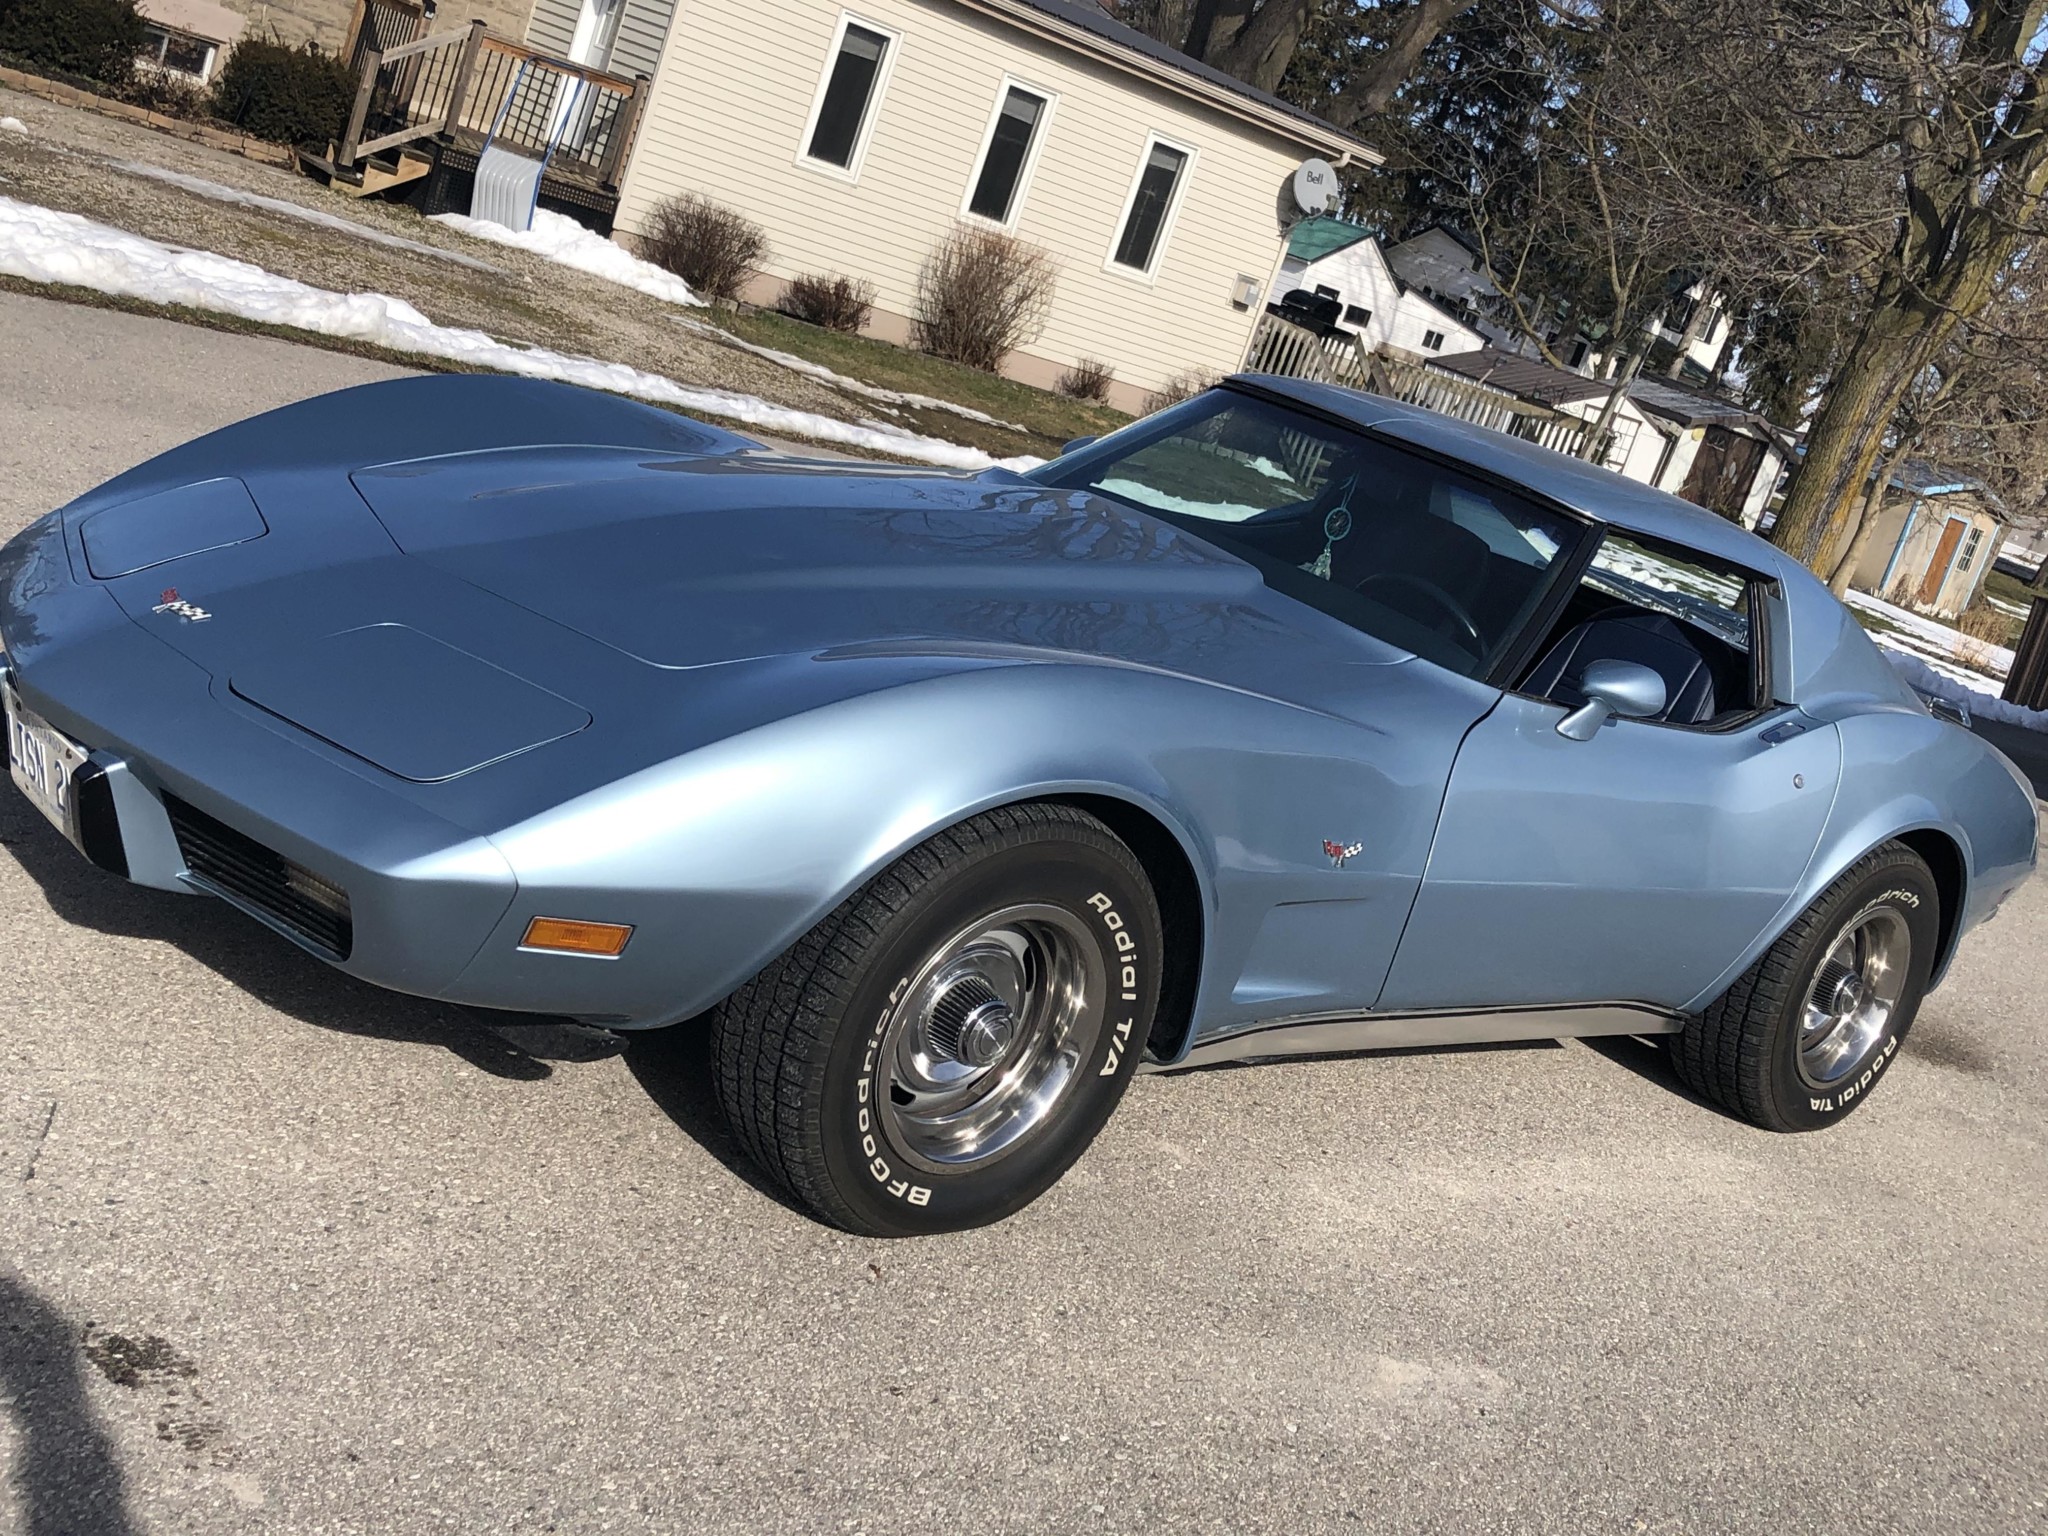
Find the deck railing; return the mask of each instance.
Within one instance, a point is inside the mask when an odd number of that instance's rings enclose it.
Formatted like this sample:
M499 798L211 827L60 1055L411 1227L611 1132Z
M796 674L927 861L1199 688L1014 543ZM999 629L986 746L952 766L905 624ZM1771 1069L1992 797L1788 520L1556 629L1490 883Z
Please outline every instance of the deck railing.
M648 76L625 77L580 65L489 35L480 20L466 26L421 37L387 49L361 49L357 92L346 131L336 150L336 164L353 165L383 151L441 135L488 139L550 161L551 170L612 188L619 182L644 100Z

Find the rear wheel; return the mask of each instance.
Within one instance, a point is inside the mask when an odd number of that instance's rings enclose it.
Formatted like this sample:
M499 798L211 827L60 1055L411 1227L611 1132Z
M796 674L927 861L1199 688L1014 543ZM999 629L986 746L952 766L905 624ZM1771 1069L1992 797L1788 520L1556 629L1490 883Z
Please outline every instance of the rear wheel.
M1909 1031L1930 977L1939 934L1939 893L1925 861L1901 843L1879 847L1840 877L1720 999L1670 1041L1673 1064L1686 1084L1730 1112L1770 1130L1817 1130L1842 1118L1867 1097Z
M1080 1156L1117 1104L1145 1046L1162 978L1161 926L1152 891L1135 856L1097 819L1069 806L1025 805L988 812L935 837L898 860L719 1008L712 1025L719 1094L736 1137L759 1165L820 1217L857 1232L891 1237L955 1230L1002 1219L1038 1197Z

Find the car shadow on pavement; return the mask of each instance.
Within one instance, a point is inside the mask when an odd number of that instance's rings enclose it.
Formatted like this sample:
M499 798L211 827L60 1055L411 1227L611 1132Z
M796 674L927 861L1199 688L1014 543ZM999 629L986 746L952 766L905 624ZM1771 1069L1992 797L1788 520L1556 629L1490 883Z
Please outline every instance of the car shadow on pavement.
M1680 1080L1672 1066L1668 1052L1660 1038L1618 1035L1587 1037L1580 1042L1593 1051L1672 1095L1678 1100L1740 1122L1742 1117L1731 1115L1720 1106L1694 1092Z
M338 972L222 902L134 886L89 864L10 787L0 780L0 850L14 858L42 890L54 913L63 921L114 937L168 942L264 1004L305 1023L343 1033L440 1046L485 1072L511 1079L540 1080L553 1074L546 1056L561 1058L529 1015L497 1015L386 991Z
M0 1271L0 1404L14 1420L17 1446L10 1482L24 1536L127 1536L137 1530L125 1508L123 1475L110 1440L89 1403L80 1364L79 1332L38 1294L6 1271Z
M715 1160L752 1189L801 1214L812 1215L760 1172L734 1140L716 1096L709 1015L702 1016L667 1028L630 1034L622 1060L656 1107Z

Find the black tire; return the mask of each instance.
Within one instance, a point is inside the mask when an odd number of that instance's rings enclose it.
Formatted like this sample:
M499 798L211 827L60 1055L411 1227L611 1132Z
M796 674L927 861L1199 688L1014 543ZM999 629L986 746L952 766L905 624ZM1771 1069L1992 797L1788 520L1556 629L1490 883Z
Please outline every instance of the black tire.
M1671 1058L1682 1081L1723 1109L1762 1128L1785 1132L1817 1130L1838 1122L1867 1098L1908 1034L1927 986L1940 937L1939 891L1925 861L1902 843L1886 843L1849 868L1711 1007L1669 1040ZM1854 954L1857 934L1904 935L1905 959L1885 957L1879 972L1904 971L1897 996L1886 1011L1834 1038L1824 1022L1809 1031L1807 1005L1812 996L1849 1011L1857 998L1872 996L1858 967L1841 965L1842 956ZM1830 1049L1846 1053L1819 1069L1814 1058ZM1865 989L1844 995L1843 985Z
M939 834L900 858L715 1010L712 1039L718 1092L733 1133L752 1159L798 1201L827 1222L872 1236L912 1236L965 1229L1002 1219L1038 1198L1077 1160L1115 1109L1142 1055L1161 991L1163 934L1154 895L1138 859L1100 820L1067 805L1031 804L992 810ZM1013 1133L1018 1139L996 1153L949 1162L934 1151L947 1133L917 1119L915 1063L988 1077L983 1099L966 1086L975 1113L1005 1114L1001 1081L1043 1057L1045 1071L1063 1074L1046 1110L1020 1109L987 1139ZM1022 988L1014 1040L993 1063L976 1067L937 1048L919 1058L909 1041L960 1040L957 988L973 1003L972 980L945 981L976 955L998 955L1013 936L1023 951L1016 974L1063 963L1090 986ZM1035 1018L1073 1020L1065 1049L1031 1045L1030 1022ZM968 936L1000 916L1001 943ZM1081 1003L1034 1004L1030 998L1077 996ZM1029 1113L1043 1113L1028 1129L1015 1129Z

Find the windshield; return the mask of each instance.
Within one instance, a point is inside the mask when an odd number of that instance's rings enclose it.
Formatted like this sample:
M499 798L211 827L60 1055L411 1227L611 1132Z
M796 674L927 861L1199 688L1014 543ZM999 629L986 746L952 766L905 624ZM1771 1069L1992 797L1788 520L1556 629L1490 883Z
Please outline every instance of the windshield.
M1553 566L1584 537L1584 527L1565 515L1409 451L1271 401L1218 389L1032 472L1042 484L1094 492L1171 521L1255 565L1273 587L1379 638L1471 677L1486 673L1520 632L1547 589Z

